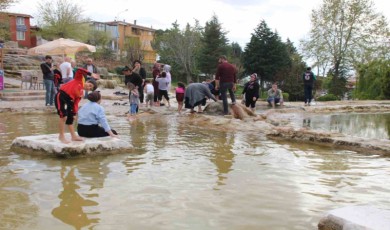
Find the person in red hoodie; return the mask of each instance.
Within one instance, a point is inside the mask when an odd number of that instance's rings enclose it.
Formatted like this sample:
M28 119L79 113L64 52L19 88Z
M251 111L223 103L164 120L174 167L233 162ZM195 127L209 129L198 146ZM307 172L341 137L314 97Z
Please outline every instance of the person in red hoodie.
M72 141L82 141L83 139L75 133L73 125L74 118L77 114L78 110L78 106L80 101L84 95L83 92L84 90L91 91L95 91L97 87L96 81L90 80L85 81L84 75L92 76L94 73L89 72L85 69L80 68L76 70L74 79L62 85L59 90L55 97L55 104L57 112L60 117L59 124L60 131L59 136L59 140L63 143L70 143ZM65 124L67 125L71 135L71 141L67 140L65 137Z

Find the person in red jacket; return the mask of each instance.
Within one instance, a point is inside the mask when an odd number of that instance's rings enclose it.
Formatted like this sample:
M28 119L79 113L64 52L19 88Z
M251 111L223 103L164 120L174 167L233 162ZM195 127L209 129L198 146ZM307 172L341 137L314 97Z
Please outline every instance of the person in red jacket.
M74 117L77 115L79 102L83 96L83 90L91 91L95 91L97 87L96 81L90 80L85 81L84 75L94 75L85 69L80 68L76 70L74 79L62 85L59 90L55 97L55 104L57 112L60 117L59 124L60 131L59 136L59 140L63 143L70 143L72 141L82 141L83 139L75 133L73 125ZM65 137L65 124L67 125L71 135L71 141L67 140Z

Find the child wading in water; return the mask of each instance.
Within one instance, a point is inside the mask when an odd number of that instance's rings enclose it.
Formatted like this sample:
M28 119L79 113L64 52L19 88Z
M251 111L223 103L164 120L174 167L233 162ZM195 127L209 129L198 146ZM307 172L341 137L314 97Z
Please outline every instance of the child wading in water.
M84 81L84 75L93 75L93 74L84 69L80 68L76 71L74 79L62 85L59 90L55 97L55 104L57 112L60 117L59 124L60 133L59 134L59 140L63 143L70 143L72 141L83 141L83 138L82 138L76 134L73 126L74 116L76 116L78 111L78 106L80 101L84 95L82 90L92 91L96 90L97 86L96 82L92 80ZM65 124L67 125L71 135L71 141L67 140L65 137Z
M181 113L183 106L184 97L185 91L185 84L182 82L178 82L178 87L176 89L176 99L178 103L178 110L179 114Z
M127 86L129 90L130 107L129 114L128 118L130 121L134 119L134 115L135 116L137 112L137 108L139 105L139 94L138 90L135 86L134 84L129 82L128 84L127 82Z
M154 88L151 82L149 81L151 80L145 80L144 92L146 96L145 95L146 107L148 107L150 105L151 108L153 106L154 94Z

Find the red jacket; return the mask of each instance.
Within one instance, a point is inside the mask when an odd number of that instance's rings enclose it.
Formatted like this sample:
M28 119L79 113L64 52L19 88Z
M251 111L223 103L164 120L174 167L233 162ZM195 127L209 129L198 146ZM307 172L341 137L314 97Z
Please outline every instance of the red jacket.
M227 62L222 62L224 63L219 64L217 69L215 79L220 81L221 83L226 82L231 82L236 83L237 81L236 72L237 72L235 67L231 64Z
M89 72L85 69L80 68L76 71L74 79L62 85L61 84L60 90L64 92L70 97L71 97L74 102L74 107L73 109L74 113L78 113L78 105L84 95L83 93L85 81L84 75L87 75Z

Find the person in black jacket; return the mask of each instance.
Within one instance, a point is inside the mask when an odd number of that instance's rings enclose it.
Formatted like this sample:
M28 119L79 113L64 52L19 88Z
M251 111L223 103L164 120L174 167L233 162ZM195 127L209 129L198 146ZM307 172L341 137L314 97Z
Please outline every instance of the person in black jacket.
M42 71L43 77L44 82L46 91L45 100L45 105L48 106L53 106L54 104L54 91L55 93L54 84L54 75L53 70L56 68L52 66L52 58L50 55L46 55L45 58L45 62L43 62L40 66Z
M253 112L255 112L256 102L259 97L259 84L257 79L257 75L258 74L254 73L250 76L250 81L245 84L244 87L242 94L244 94L245 102L246 107L250 107Z
M314 84L314 82L316 79L315 75L314 74L311 70L311 67L308 67L304 73L303 72L302 77L304 84L304 90L305 106L310 106L310 105L312 98L312 92Z
M133 68L132 72L134 72L140 75L141 79L142 79L142 83L138 89L139 95L140 104L143 104L144 100L144 88L146 76L146 69L141 66L142 64L140 60L135 60L133 63Z
M140 75L135 72L133 72L131 68L127 66L125 66L122 70L122 72L125 76L125 85L127 86L128 83L131 83L135 85L137 89L138 90L141 86L143 82L143 81ZM129 95L129 103L130 101L130 93ZM137 111L138 113L138 109L137 107Z

